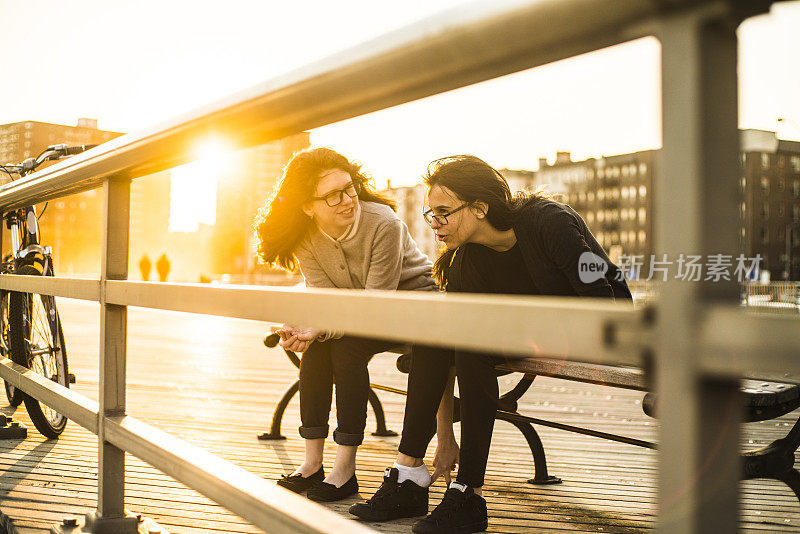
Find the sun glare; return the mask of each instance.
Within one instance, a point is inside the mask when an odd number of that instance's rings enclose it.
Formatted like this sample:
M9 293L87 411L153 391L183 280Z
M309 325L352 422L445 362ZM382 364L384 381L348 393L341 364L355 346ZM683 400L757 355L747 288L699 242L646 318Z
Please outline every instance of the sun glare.
M216 220L217 183L220 176L229 166L232 160L230 148L218 139L211 139L199 144L195 152L199 159L191 163L174 168L171 175L170 211L169 232L197 232L201 224L214 225Z

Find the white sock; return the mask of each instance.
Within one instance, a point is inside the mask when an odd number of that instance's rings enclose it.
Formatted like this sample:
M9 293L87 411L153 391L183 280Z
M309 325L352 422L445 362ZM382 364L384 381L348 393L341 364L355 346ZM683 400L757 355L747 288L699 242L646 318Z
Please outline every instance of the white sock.
M430 486L431 482L430 474L426 466L423 464L417 467L410 467L401 465L395 462L393 466L394 468L398 469L398 483L401 483L406 480L410 480L421 487L426 487Z

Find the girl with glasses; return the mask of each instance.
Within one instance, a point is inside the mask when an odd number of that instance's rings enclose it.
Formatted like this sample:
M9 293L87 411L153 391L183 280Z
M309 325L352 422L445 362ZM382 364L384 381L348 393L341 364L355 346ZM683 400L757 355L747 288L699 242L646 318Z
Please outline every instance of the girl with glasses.
M425 177L428 209L422 214L445 248L433 267L436 279L446 292L460 292L599 297L628 299L632 296L617 266L612 263L576 211L541 194L512 194L506 181L500 173L476 156L455 156L432 162ZM425 359L412 355L403 432L396 463L386 471L383 484L369 501L351 506L350 513L372 522L422 514L417 502L427 499L429 484L443 474L449 486L439 506L412 527L417 534L478 532L487 529L487 507L481 495L499 396L495 365L502 362L503 355L458 350ZM452 426L452 404L441 399L452 399L452 367L458 380L461 411L461 447L456 443ZM435 428L438 437L432 478L422 460ZM580 268L587 261L608 266L604 273ZM449 473L458 464L457 480L451 482Z
M431 273L432 264L411 238L407 228L394 212L394 202L375 192L360 166L327 147L298 152L287 165L271 197L258 214L255 225L259 241L258 254L266 264L293 271L299 267L307 287L327 288L402 290L438 290ZM317 501L336 501L359 492L355 472L356 453L364 435L369 386L367 365L372 356L396 346L397 342L369 339L286 325L280 331L282 347L302 354L299 389L301 422L300 434L306 441L305 461L294 473L281 479L278 484L297 493L308 490L307 497ZM334 383L336 387L337 428L332 435L338 446L333 468L326 477L322 466L324 441L328 434L328 422ZM422 353L429 349L414 346L413 353Z

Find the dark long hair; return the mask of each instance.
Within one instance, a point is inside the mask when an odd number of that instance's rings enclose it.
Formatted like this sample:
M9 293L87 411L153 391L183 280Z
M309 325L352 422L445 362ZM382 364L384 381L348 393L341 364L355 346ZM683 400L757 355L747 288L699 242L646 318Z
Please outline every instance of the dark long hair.
M282 176L265 204L257 213L254 224L258 243L257 254L262 261L269 266L295 271L298 266L295 250L314 223L302 210L302 205L313 197L318 182L323 172L334 169L338 169L348 173L353 181L360 186L359 200L385 204L396 210L394 201L376 192L369 177L361 169L361 165L350 161L344 156L329 148L322 147L304 150L296 153L285 167Z
M457 155L438 159L429 164L424 180L428 187L438 186L446 188L451 191L463 202L473 204L480 201L488 205L486 220L495 228L502 231L511 229L517 220L522 209L530 203L550 197L547 192L524 192L512 193L506 180L501 173L479 158L471 155ZM433 274L441 288L446 288L449 269L453 261L457 249L444 249L434 263Z

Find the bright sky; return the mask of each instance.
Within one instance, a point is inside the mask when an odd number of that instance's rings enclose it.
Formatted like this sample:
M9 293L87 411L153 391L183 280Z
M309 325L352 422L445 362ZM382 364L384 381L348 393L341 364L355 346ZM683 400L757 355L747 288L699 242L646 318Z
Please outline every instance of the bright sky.
M129 132L160 121L440 11L463 4L463 0L407 0L398 3L367 0L246 1L202 2L183 0L133 1L81 0L54 2L47 0L0 0L0 66L7 78L0 86L0 124L30 119L74 125L78 117L98 118L100 128ZM539 156L553 158L556 150L569 150L578 158L659 147L659 48L656 39L645 39L322 128L312 133L312 142L331 146L364 163L380 185L390 178L393 184L415 183L431 159L455 153L476 153L498 167L536 169ZM741 29L741 126L777 130L782 137L800 139L800 71L796 63L800 50L800 1L777 4L771 14L747 21ZM779 124L776 117L791 119Z

